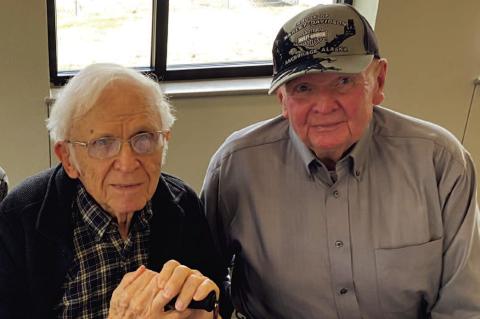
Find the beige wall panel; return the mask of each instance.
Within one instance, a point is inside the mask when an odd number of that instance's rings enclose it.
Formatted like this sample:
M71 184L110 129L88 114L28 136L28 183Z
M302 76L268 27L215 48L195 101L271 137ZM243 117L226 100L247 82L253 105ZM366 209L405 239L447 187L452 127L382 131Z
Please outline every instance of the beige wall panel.
M198 191L200 191L206 169L210 158L225 139L231 133L252 123L275 116L280 114L280 107L273 96L261 95L203 98L175 99L171 101L176 109L177 120L172 129L172 139L169 145L169 152L167 156L167 163L163 170L183 179Z
M13 186L31 174L48 167L49 160L47 132L45 128L44 121L47 115L44 100L49 91L46 10L46 1L30 0L1 0L0 11L0 68L1 72L0 85L0 164L6 171Z
M478 34L480 27L480 1L476 0L453 1L449 0L380 0L376 23L376 31L380 42L381 54L389 60L389 72L387 80L385 106L435 122L447 128L460 138L463 132L473 87L472 81L480 75L480 38Z

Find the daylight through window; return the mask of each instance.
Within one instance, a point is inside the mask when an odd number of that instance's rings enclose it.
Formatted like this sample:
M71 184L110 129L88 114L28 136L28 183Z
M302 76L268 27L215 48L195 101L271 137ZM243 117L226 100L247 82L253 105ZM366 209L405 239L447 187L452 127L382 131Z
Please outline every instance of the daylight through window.
M132 0L47 0L49 17L49 41L51 76L53 83L59 84L63 75L69 75L91 63L110 62L138 68L155 73L162 79L197 78L231 76L246 76L267 75L271 74L271 47L276 34L283 23L299 12L318 3L331 3L335 0L176 0L172 1ZM179 76L174 76L178 70L184 70ZM223 71L230 68L228 72Z

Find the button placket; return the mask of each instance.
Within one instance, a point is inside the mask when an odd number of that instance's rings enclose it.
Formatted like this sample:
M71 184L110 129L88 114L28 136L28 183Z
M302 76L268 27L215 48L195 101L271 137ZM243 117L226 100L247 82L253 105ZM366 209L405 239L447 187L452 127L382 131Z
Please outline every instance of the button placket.
M349 184L351 179L354 179L355 171L347 175L345 170L341 172L339 180L329 188L329 192L326 199L326 208L327 216L329 257L331 265L331 276L335 288L333 292L337 305L343 309L339 311L339 318L360 318L358 314L359 308L358 301L355 295L353 280L353 270L350 240L349 197L350 199Z

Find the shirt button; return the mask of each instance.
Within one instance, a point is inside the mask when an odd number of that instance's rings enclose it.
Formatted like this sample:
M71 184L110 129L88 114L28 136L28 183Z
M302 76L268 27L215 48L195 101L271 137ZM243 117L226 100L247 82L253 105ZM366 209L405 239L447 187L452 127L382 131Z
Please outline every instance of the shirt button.
M333 192L333 196L336 198L337 198L341 195L340 194L338 190L334 190Z
M339 289L341 290L339 291L341 295L343 295L347 293L348 291L348 289L346 288L341 288L343 289Z
M344 243L341 241L336 241L335 243L335 247L340 248L344 246Z

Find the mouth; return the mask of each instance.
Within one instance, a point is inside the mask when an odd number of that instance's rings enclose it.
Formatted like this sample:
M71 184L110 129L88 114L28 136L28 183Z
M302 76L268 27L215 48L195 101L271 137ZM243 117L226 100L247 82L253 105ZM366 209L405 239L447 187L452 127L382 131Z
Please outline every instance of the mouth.
M318 131L326 131L326 132L335 130L336 129L344 123L342 122L336 122L334 123L317 124L310 126L313 128Z
M111 184L112 187L117 190L122 191L130 191L135 190L141 187L142 183L122 183L120 184Z

